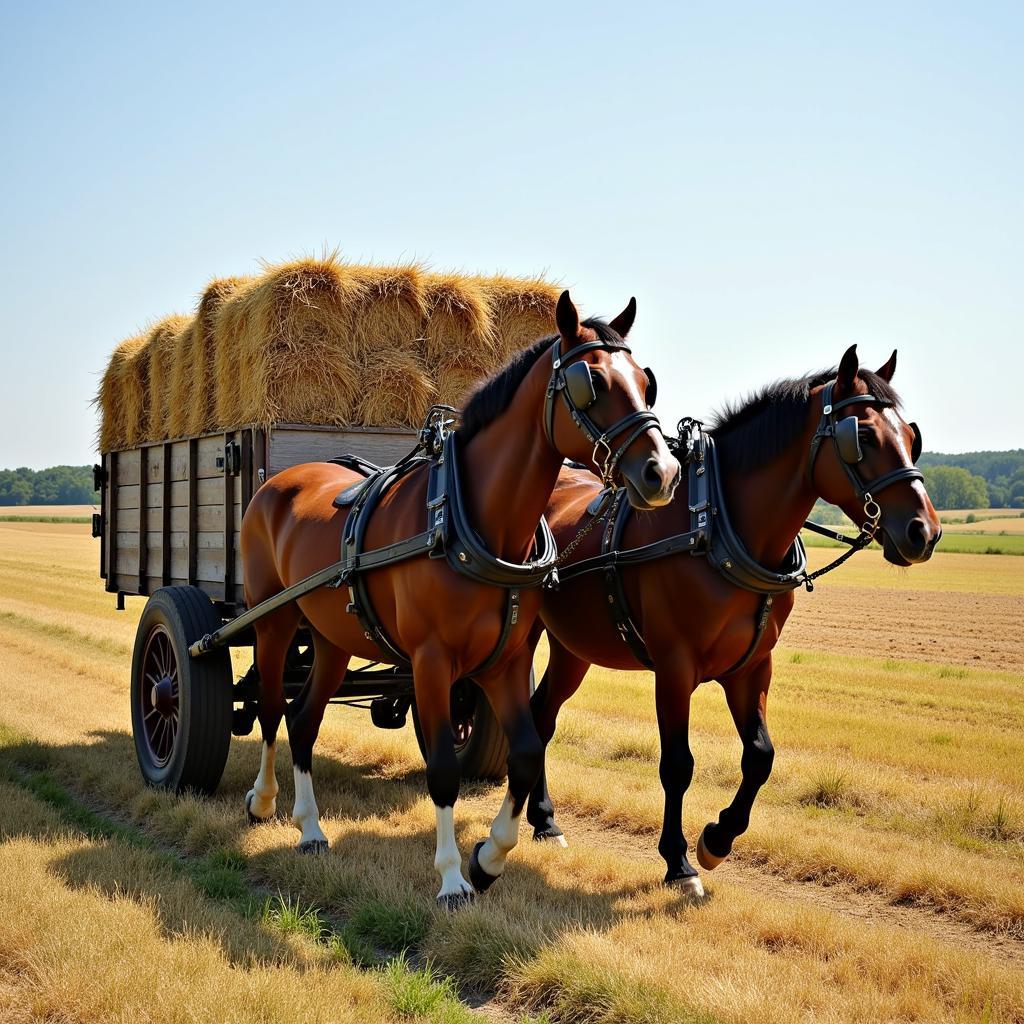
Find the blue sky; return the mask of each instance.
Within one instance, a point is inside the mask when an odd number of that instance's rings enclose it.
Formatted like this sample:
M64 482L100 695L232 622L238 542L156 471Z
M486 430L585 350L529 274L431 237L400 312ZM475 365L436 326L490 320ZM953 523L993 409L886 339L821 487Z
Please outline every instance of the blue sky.
M833 364L853 341L873 369L899 347L898 385L931 450L1022 447L1024 424L1014 392L1021 377L1024 300L1024 132L1024 5L995 3L525 4L503 7L474 4L16 4L0 3L0 366L0 466L91 462L95 420L89 401L112 345L159 315L190 310L207 279L336 245L348 258L387 261L416 256L439 268L548 273L569 285L586 312L614 315L634 293L638 299L636 354L658 370L662 419L701 414L773 378Z

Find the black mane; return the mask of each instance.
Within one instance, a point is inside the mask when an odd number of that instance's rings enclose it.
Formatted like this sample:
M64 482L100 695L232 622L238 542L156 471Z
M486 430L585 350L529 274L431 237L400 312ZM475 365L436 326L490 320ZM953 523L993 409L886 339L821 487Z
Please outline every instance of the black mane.
M807 375L801 378L778 380L759 390L737 405L725 404L716 414L708 428L732 469L742 472L761 466L780 455L797 437L806 423L807 406L811 390L836 378L838 369L832 368ZM891 384L873 372L862 368L858 373L859 377L882 403L899 409L900 399Z
M506 411L523 380L540 357L548 351L558 335L550 335L541 338L527 348L515 354L504 367L482 382L468 399L462 412L461 425L458 430L460 440L464 443ZM582 321L581 327L592 329L600 340L612 348L626 348L626 341L608 324L596 317Z

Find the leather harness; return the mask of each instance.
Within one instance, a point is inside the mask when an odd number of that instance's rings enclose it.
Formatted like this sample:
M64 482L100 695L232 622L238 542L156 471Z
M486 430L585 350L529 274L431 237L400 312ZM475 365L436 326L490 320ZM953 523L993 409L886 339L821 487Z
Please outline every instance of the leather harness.
M343 533L338 575L328 587L348 586L350 599L346 610L358 617L366 638L375 641L387 659L407 666L411 659L390 637L373 606L364 573L425 554L432 558L444 558L454 571L477 582L506 590L503 626L498 642L487 659L468 674L472 676L487 670L499 660L518 615L521 588L558 585L557 547L545 518L538 523L532 560L523 565L507 562L492 554L468 519L458 463L457 432L449 429L455 409L435 405L428 416L416 448L393 467L379 467L353 455L331 460L363 474L367 478L349 487L335 498L336 507L351 506ZM572 420L594 446L594 462L611 493L619 492L614 479L618 464L630 444L650 428L661 430L657 416L648 409L633 411L606 429L598 426L585 410L597 400L588 364L573 363L576 358L595 349L631 351L624 342L599 340L581 343L560 356L561 337L556 337L551 347L552 371L546 391L543 424L548 441L554 446L555 397L561 395ZM370 551L363 549L369 520L384 494L407 473L426 466L428 471L426 530L414 536ZM624 433L627 437L613 450L612 443Z
M821 569L808 574L806 550L798 534L778 570L770 570L759 564L748 552L729 517L720 476L720 462L713 438L700 422L686 417L678 425L678 438L668 441L676 456L687 467L690 530L637 548L623 549L621 543L631 510L621 495L603 491L589 504L588 515L605 519L600 554L560 569L560 579L564 582L590 572L603 572L608 607L614 624L636 659L649 670L655 666L632 616L620 569L681 553L704 557L729 583L761 596L754 620L754 635L743 656L718 678L731 675L746 666L756 654L770 619L775 596L804 586L811 592L815 579L836 568L874 539L882 512L873 495L899 481L922 479L924 475L913 466L904 466L865 483L837 441L838 411L855 404L883 403L874 395L855 396L835 403L831 401L835 380L824 386L822 416L810 446L807 470L808 480L812 482L815 461L823 439L831 437L843 466L864 504L865 521L856 539L807 520L805 528L850 545L850 549Z

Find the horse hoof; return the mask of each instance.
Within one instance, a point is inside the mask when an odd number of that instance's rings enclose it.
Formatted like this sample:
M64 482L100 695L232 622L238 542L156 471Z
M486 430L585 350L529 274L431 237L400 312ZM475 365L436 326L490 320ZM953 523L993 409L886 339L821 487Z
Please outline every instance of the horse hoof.
M255 798L255 790L250 790L246 797L245 803L246 817L248 826L256 826L264 824L270 821L275 816L272 814L266 818L261 818L255 815L252 811L252 804Z
M679 877L670 881L666 880L666 885L683 895L695 899L701 899L705 898L705 891L698 875Z
M300 854L307 855L318 855L327 853L330 845L326 839L314 839L300 842L297 849Z
M568 843L566 838L558 826L553 825L546 828L535 830L533 838L535 842L541 842L562 848L568 848Z
M500 877L489 874L479 863L479 852L485 841L480 841L474 846L469 864L469 879L477 893L483 893Z
M713 870L727 858L724 856L718 856L710 852L705 844L704 838L707 827L707 825L698 838L696 852L696 856L700 865L707 870Z
M452 893L439 895L437 898L437 904L438 908L446 912L455 912L473 903L474 899L474 893L470 891L459 891Z

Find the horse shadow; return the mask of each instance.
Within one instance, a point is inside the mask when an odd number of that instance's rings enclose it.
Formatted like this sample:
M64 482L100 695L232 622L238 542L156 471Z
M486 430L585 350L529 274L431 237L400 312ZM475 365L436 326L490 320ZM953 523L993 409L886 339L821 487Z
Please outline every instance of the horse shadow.
M624 918L692 906L685 897L657 903L661 910L643 911L636 900L661 887L652 863L635 877L579 885L564 852L551 848L551 859L511 855L505 875L468 910L449 915L435 907L434 828L425 808L426 782L423 768L381 772L345 762L331 751L318 751L315 768L318 801L329 822L332 849L320 856L302 856L294 848L298 833L281 822L257 827L266 830L253 851L242 805L259 757L257 740L235 739L219 792L211 797L181 796L145 787L135 768L134 740L128 733L109 730L91 734L84 742L54 745L28 741L2 747L0 762L7 776L41 797L93 841L57 857L49 867L65 885L97 891L112 899L132 899L149 907L164 938L199 932L209 936L233 964L250 966L256 959L283 958L300 967L302 962L285 935L259 919L259 907L279 893L305 907L315 906L343 932L349 921L363 921L366 936L380 954L395 955L432 931L456 942L484 932L525 935L520 953L529 954L541 934L545 944L582 927L605 932ZM484 837L478 799L474 811L457 815L457 834L466 869L473 842ZM202 889L203 868L216 871L219 863L238 873L248 892L217 893ZM36 839L54 838L51 825L0 825L0 839L21 835ZM496 810L503 787L473 782L462 787L468 798L493 795ZM396 940L389 923L408 919L418 923ZM385 921L382 927L366 925L367 907ZM240 910L249 923L244 927L230 926ZM529 842L529 827L524 823L520 847Z

